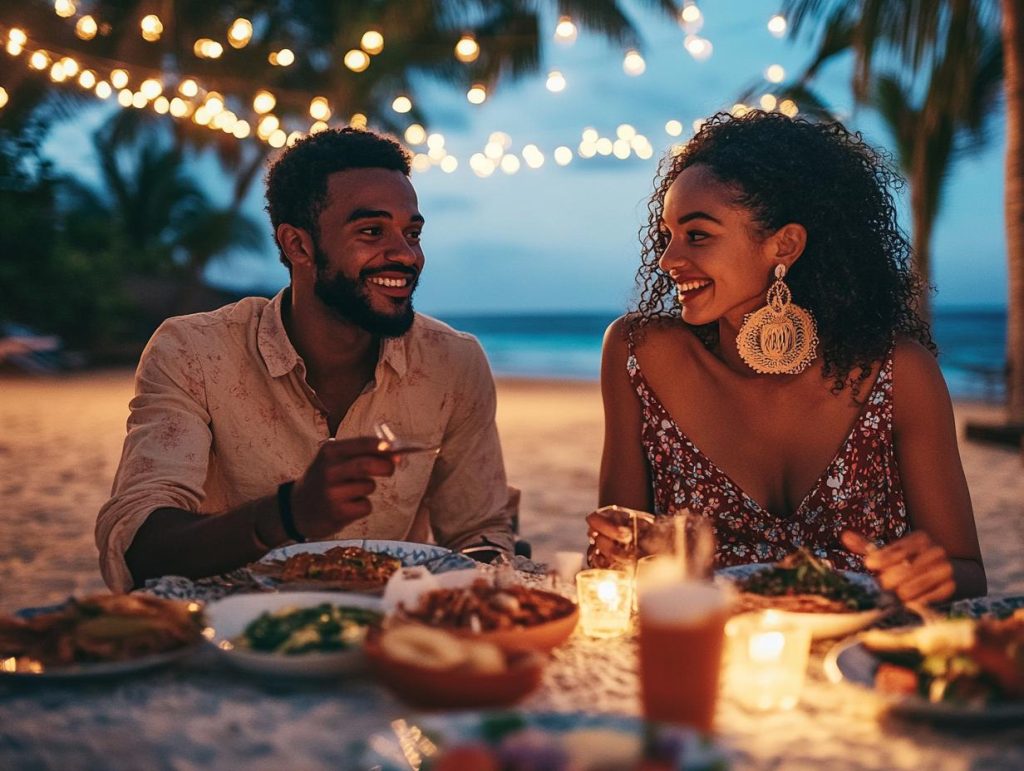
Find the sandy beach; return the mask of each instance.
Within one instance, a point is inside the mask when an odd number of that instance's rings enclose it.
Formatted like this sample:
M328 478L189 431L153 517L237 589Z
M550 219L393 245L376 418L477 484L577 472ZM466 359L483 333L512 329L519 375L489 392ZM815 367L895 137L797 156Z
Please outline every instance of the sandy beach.
M52 378L6 377L0 379L0 612L60 601L70 594L103 590L93 538L95 514L107 497L119 457L133 383L130 369L76 374ZM533 545L535 559L549 560L556 550L584 549L583 515L595 506L602 428L600 395L597 383L502 381L498 387L498 419L510 482L522 490L521 532ZM991 593L1024 594L1024 478L1020 453L962 441L960 448L972 496ZM970 417L1000 417L998 407L958 403L958 424Z

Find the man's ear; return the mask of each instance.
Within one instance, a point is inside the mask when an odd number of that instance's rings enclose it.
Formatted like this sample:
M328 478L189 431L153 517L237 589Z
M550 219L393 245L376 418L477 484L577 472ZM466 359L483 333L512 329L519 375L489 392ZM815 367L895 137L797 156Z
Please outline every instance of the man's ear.
M769 239L769 257L773 265L783 263L788 271L804 252L807 240L807 232L803 225L796 223L789 223L779 228Z
M283 222L277 227L275 235L280 248L294 269L315 266L313 239L306 230Z

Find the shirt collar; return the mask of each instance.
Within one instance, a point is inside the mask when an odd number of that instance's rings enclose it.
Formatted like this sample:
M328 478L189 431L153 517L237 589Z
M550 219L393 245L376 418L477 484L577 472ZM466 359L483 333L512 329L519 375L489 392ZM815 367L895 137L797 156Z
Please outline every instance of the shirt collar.
M284 288L272 298L264 310L260 320L257 335L257 345L271 377L279 377L292 371L302 361L288 337L282 318L282 305L288 298L288 288ZM404 376L408 367L408 339L414 332L412 327L406 334L396 338L386 338L382 340L377 370L379 373L382 366L389 366L399 378Z
M291 372L301 360L289 339L282 320L282 306L288 289L284 288L270 300L261 316L257 333L257 345L270 375L276 378Z

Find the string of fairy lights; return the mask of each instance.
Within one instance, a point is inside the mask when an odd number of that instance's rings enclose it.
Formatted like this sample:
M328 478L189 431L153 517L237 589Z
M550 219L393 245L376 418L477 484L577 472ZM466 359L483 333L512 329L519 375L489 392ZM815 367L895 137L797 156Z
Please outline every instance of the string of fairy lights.
M9 59L22 61L30 71L47 74L52 83L83 89L102 101L114 98L123 109L146 109L244 140L258 140L278 149L304 136L342 123L363 128L371 122L367 115L355 113L342 122L336 115L337 109L325 95L308 94L308 126L289 128L275 112L279 97L269 88L259 88L250 96L221 93L194 76L175 77L101 57L70 53L34 45L29 30L0 23L0 37ZM578 140L554 147L547 153L531 141L514 150L511 136L503 131L491 132L480 151L469 155L468 166L479 178L498 173L511 174L544 166L549 155L558 167L598 157L651 159L655 151L650 139L625 121L617 126L613 135L603 136L593 127L582 128ZM413 154L413 169L421 174L435 167L448 174L460 168L460 159L446 149L443 133L429 132L419 122L406 126L403 137ZM197 59L218 59L233 49L244 49L254 36L253 22L239 17L226 28L223 42L208 37L195 40L192 51ZM683 32L683 47L695 61L702 62L713 56L714 44L701 34L705 19L695 0L686 0L678 15ZM109 25L79 7L77 0L54 0L54 13L74 26L74 34L84 42L109 32ZM341 61L354 74L365 72L386 45L383 31L369 28L361 37L359 47L346 51ZM472 34L464 34L454 46L453 57L466 65L480 57L481 46ZM794 101L765 92L755 106L795 116L800 110ZM554 27L553 38L557 45L572 45L580 31L571 17L561 16ZM138 32L146 42L159 42L165 25L156 13L141 18ZM631 48L623 54L622 69L628 77L641 77L648 65L639 50ZM268 62L274 67L289 67L296 62L296 53L287 47L269 51ZM550 69L544 82L548 91L557 94L569 88L569 80L561 70ZM484 83L473 83L465 94L470 105L481 105L490 97ZM414 105L408 94L396 94L389 106L398 115L410 114ZM778 39L787 33L787 20L777 13L767 20L767 31ZM773 63L764 70L765 81L775 85L786 79L784 67ZM683 122L672 118L662 128L671 141L682 136L686 128ZM11 96L0 83L0 110L6 106ZM730 110L738 116L754 106L737 103ZM691 123L693 131L699 130L700 120Z

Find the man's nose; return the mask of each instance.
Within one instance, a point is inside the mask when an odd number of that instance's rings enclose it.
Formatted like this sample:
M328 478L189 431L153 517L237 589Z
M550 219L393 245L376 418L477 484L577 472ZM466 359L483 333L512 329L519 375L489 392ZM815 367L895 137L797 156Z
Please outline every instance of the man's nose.
M416 264L420 259L418 247L410 243L403 237L396 237L391 243L386 254L386 258L391 261L405 265L412 266Z

